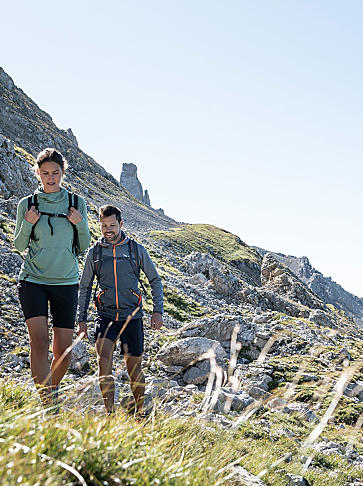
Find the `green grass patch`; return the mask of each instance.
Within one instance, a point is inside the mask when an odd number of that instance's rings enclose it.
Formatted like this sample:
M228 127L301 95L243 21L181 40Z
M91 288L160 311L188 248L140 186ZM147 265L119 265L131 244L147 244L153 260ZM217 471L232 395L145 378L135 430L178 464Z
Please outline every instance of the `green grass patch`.
M237 264L244 260L260 265L262 260L257 252L246 244L237 236L229 232L212 225L202 224L187 224L170 229L170 231L151 231L150 235L153 239L167 242L184 257L194 251L207 253L224 262Z
M22 148L14 144L14 150L16 154L20 157L24 159L32 166L36 165L36 161L35 157Z
M208 311L208 310L190 298L184 295L171 286L165 285L163 291L164 289L164 307L165 311L175 318L182 322L186 322L195 318L204 316Z
M157 411L151 420L140 423L119 411L115 417L107 418L101 414L88 412L81 414L74 408L55 416L42 413L35 393L9 381L0 381L0 466L2 486L11 486L15 484L74 485L84 484L94 486L139 485L198 486L223 484L227 486L240 483L231 475L233 464L242 466L255 475L265 471L262 478L269 486L283 486L287 484L287 473L302 474L301 450L295 440L275 433L271 435L260 424L244 423L235 429L225 430L198 418L172 419L167 415ZM362 471L348 463L345 457L332 457L326 458L317 453L314 458L314 466L304 475L313 486L325 486L328 480L330 486L348 486L353 478L363 477ZM302 436L310 431L293 424L290 417L281 417L280 424L284 421ZM280 420L280 414L271 414L269 420ZM288 453L290 458L283 462ZM329 474L334 469L335 475Z

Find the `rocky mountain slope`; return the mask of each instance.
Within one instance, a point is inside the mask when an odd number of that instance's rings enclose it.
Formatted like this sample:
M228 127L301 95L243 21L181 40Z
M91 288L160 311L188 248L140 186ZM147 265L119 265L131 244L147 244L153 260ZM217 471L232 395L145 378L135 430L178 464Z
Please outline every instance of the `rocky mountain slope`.
M278 440L282 458L268 460L256 455L255 447L247 448L235 469L242 475L231 484L243 484L243 463L249 469L258 463L259 479L249 476L247 484L304 484L323 485L328 479L332 486L359 485L363 475L363 445L359 433L359 418L363 412L363 331L343 309L326 301L295 271L271 253L261 254L234 235L219 228L202 224L181 224L140 202L77 146L73 136L55 126L49 115L43 112L15 85L7 74L0 70L0 293L0 373L3 378L29 384L29 351L24 322L17 299L16 278L23 258L12 247L16 204L20 197L33 191L37 184L32 168L35 154L46 146L56 146L67 156L71 167L66 176L65 185L85 197L88 203L90 228L93 240L99 236L96 213L98 205L111 202L122 208L127 230L147 247L163 280L165 299L165 328L156 334L146 327L146 352L144 358L148 402L170 416L188 420L193 416L207 427L215 427L222 434L242 428L254 443L262 440L264 451L274 451ZM99 388L95 384L96 363L91 341L77 344L73 351L72 365L61 390L67 407L77 412L91 409L95 413L101 413ZM120 359L116 354L115 370L118 402L120 406L127 401L130 390ZM149 295L144 300L147 313L151 310Z
M270 252L279 262L286 266L318 296L327 304L334 305L337 309L341 309L356 320L359 324L363 325L363 299L360 298L343 289L340 285L332 280L331 277L326 277L311 265L309 259L305 256L301 257L297 257L280 253ZM253 247L260 253L262 257L269 252L263 248Z

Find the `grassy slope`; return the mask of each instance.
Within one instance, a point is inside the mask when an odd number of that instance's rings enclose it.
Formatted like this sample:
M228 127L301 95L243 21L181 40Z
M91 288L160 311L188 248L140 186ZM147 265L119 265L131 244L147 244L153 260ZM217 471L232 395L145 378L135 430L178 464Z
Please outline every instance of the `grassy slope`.
M155 485L196 485L236 484L229 478L232 463L240 464L255 474L267 469L262 478L267 484L277 486L286 485L286 472L301 473L300 451L294 440L281 435L277 429L282 426L288 427L300 438L305 438L313 426L304 424L298 417L278 416L269 434L261 426L245 423L232 430L223 430L214 426L205 427L198 419L176 420L157 413L145 423L138 423L121 412L113 419L91 413L81 416L71 410L56 416L49 415L44 418L32 393L12 383L0 381L0 477L2 486L25 485L77 485L81 484L111 486L120 484ZM324 486L329 478L330 486L347 486L352 478L359 477L359 473L342 457L316 454L314 460L315 468L304 475L315 486ZM291 460L277 462L287 453L291 453ZM274 422L274 413L268 419ZM340 470L331 476L331 470Z
M193 251L208 253L226 263L237 263L243 260L248 260L257 264L261 264L261 258L255 250L241 241L239 237L229 232L212 225L204 224L186 224L174 228L170 231L154 231L149 234L154 239L168 242L179 253L185 256Z

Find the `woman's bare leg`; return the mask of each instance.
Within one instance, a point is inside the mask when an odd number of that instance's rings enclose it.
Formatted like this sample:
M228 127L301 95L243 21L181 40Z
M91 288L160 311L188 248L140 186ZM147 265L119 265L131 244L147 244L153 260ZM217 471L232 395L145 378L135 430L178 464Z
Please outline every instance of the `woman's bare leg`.
M56 388L62 379L68 368L71 360L71 349L73 334L73 329L56 327L53 327L53 353L54 357L52 361L51 368L51 374L52 378L51 380L52 388ZM70 349L67 351L68 347Z
M35 384L39 390L39 392L42 402L46 405L51 402L51 376L48 356L49 358L49 345L48 322L47 317L43 316L35 317L26 320L30 343L30 363L32 376Z

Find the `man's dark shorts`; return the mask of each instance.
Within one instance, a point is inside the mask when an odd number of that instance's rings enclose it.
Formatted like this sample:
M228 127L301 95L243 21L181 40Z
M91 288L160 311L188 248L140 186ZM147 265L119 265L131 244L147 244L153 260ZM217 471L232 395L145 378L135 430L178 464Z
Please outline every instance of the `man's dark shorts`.
M95 325L95 341L99 338L107 338L115 342L119 336L120 337L121 347L121 352L123 355L134 356L140 356L143 354L144 346L144 338L142 318L132 319L123 330L125 320L121 321L113 321L106 317L99 315L96 320Z
M18 290L20 303L26 320L35 317L43 316L48 317L48 301L53 322L53 327L74 329L78 300L78 284L68 285L53 285L39 284L22 280L18 284Z

